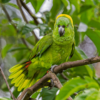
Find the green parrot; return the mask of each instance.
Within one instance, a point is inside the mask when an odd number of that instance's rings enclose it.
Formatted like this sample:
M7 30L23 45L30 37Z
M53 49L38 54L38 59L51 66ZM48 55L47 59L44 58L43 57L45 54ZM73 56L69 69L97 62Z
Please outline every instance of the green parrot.
M18 91L22 91L20 90L25 89L32 86L33 84L46 74L46 72L50 69L52 65L58 65L67 61L70 56L71 58L74 52L75 46L74 32L74 28L72 19L69 15L65 14L61 14L57 16L54 26L54 30L53 30L52 34L49 34L45 36L37 42L37 43L34 47L31 54L30 60L21 64L18 64L9 69L10 74L9 78L12 79L11 84L15 83L14 84L17 88L18 86Z

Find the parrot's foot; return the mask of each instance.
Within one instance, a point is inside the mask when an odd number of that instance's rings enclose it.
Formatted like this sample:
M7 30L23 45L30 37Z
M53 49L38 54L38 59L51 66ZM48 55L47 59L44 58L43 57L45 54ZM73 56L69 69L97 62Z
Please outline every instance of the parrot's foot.
M54 72L54 68L59 65L54 65L52 66L51 67L51 72Z
M55 84L54 83L52 79L50 79L51 81L51 87L50 85L49 90L53 88Z

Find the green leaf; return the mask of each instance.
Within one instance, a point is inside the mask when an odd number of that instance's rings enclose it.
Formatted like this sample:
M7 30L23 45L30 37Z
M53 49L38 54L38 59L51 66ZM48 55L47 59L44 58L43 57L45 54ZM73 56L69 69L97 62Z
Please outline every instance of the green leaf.
M93 11L94 9L92 7L91 9L84 11L86 12L81 13L81 21L86 24L88 24L88 23L91 19L94 14Z
M30 43L30 44L34 46L36 44L35 37L33 36L31 36L25 39Z
M88 29L85 33L92 41L95 45L100 56L100 40L99 42L100 38L100 30L96 30Z
M86 74L86 76L90 76L92 78L94 75L95 77L95 71L93 66L91 65L85 65L83 66L76 67L74 68L70 68L64 71L64 74L69 78L75 77L78 76L84 77ZM75 61L85 59L87 59L87 57L83 51L77 47L75 47L75 51L73 56L70 60L69 58L69 61Z
M85 100L100 100L100 89L99 91L95 91L95 92L89 95L88 96Z
M56 98L56 100L65 100L66 99L75 92L76 92L83 89L88 88L92 88L90 87L97 89L99 89L99 85L92 79L88 77L84 77L84 79L80 78L81 77L78 77L71 79L64 84ZM91 99L90 98L90 100L91 100Z
M97 20L92 20L94 19L90 20L90 22L88 24L89 27L100 30L100 22Z
M39 94L41 92L36 92L30 97L32 98L36 98Z
M54 99L56 95L56 91L57 93L58 88L53 88L49 90L48 88L43 88L41 94L40 92L40 97L42 97L42 100L54 100Z
M83 93L80 93L77 95L76 96L74 99L75 100L86 100L87 97L91 94L99 90L92 88L89 89L87 89L83 91L80 91ZM89 100L91 100L90 98Z
M62 0L55 1L57 0L53 0L53 6L50 12L51 12L51 19L55 20L55 18L59 12L63 9L64 5L61 1Z
M11 0L1 0L2 3L6 3L10 1Z
M35 25L30 24L26 24L26 25L22 27L21 31L23 35L28 33L32 31L34 29L38 27Z
M0 100L13 100L10 98L1 98L0 96Z
M70 3L74 5L78 13L80 10L80 0L69 0Z
M15 4L10 2L8 3L7 4L17 9L19 9L19 7Z
M7 44L2 50L1 52L2 56L3 59L6 55L8 51L12 46L12 44Z
M37 5L35 10L36 12L37 13L41 7L44 1L45 0L35 0L37 1Z
M26 3L31 2L34 8L36 13L39 11L44 1L45 0L26 0Z
M62 1L66 8L68 5L68 0L62 0Z

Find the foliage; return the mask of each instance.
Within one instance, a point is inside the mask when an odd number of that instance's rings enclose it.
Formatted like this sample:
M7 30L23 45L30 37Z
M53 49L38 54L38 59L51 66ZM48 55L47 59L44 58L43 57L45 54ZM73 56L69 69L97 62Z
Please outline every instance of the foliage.
M34 36L31 31L35 29L38 29L40 33L40 36L43 36L52 32L53 29L56 16L61 13L68 14L72 17L74 24L76 47L74 55L69 61L73 61L85 59L87 58L86 54L78 47L85 39L86 36L88 36L94 44L97 50L98 55L100 55L100 4L100 0L53 0L52 2L53 4L50 10L51 11L45 11L41 12L41 7L42 7L45 0L25 0L25 4L31 3L33 7L35 12L32 16L33 16L41 22L38 25L34 20L30 20L27 24L26 22L22 20L22 18L19 7L15 4L11 3L10 0L0 0L0 5L3 5L6 9L12 21L10 23L1 6L0 7L0 41L1 43L2 38L5 42L3 47L0 47L1 54L3 62L7 61L7 56L9 56L14 57L8 62L11 63L13 58L17 59L16 60L13 65L17 63L22 62L29 58L29 53L30 55L32 49L36 43L37 42ZM62 83L63 84L64 84L60 91L60 92L56 97L56 93L59 89L55 88L48 90L48 88L43 88L41 92L37 92L32 95L32 98L36 98L38 95L38 98L42 97L42 100L56 100L64 100L68 98L70 96L72 96L74 100L99 100L100 98L100 88L99 79L96 77L94 67L93 65L86 65L78 67L69 69L68 69L63 72L64 75L70 79L67 82L62 78L60 74L57 75ZM87 27L87 29L83 31L79 31L79 29L84 27L79 27L81 23L84 23ZM4 91L8 91L6 86L4 82L0 88ZM13 92L16 97L17 97L19 93L15 87ZM12 99L4 98L0 99L1 100L10 100ZM74 92L77 92L78 96L73 96ZM37 13L40 13L41 17L37 17ZM9 80L10 87L14 87L12 86ZM12 25L15 24L16 28ZM4 66L8 67L7 65ZM18 12L19 14L16 13Z

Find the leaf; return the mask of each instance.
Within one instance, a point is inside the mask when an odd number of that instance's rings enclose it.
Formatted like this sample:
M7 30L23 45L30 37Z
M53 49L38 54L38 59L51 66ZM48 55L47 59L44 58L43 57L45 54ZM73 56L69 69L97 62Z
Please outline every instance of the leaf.
M19 9L19 8L16 4L9 2L7 4L17 9Z
M38 27L35 25L30 24L26 24L26 25L22 27L22 30L21 28L22 35L26 34L30 32L34 29Z
M77 95L76 96L74 99L75 100L86 100L87 97L91 94L99 90L92 88L89 89L87 89L83 91L80 91L83 93L80 93ZM89 100L91 100L90 98Z
M1 0L2 3L6 3L10 1L11 0Z
M88 96L86 99L87 100L100 100L100 89L99 91L95 91L95 92L89 95Z
M33 36L31 36L25 39L30 43L30 44L34 46L36 44L35 37Z
M88 29L85 33L92 41L95 45L100 56L100 40L99 42L100 38L100 30L96 30Z
M41 92L36 92L30 97L32 98L36 98L39 94Z
M94 14L93 11L94 9L92 7L91 9L84 11L86 12L81 13L81 21L86 24L88 24L88 23L91 19Z
M80 10L80 0L69 0L70 3L74 5L78 13Z
M84 77L84 79L80 78L81 77L78 77L71 79L64 84L56 98L56 100L65 100L66 99L75 92L76 92L83 89L88 88L92 88L99 89L99 85L92 79L88 77ZM90 98L90 100L91 100L91 99Z
M0 36L6 36L4 37L11 36L16 36L17 35L16 31L12 25L7 25L9 24L0 23L2 24L0 28Z
M34 8L36 13L39 11L42 5L45 0L26 0L26 3L31 2Z
M40 97L42 97L42 100L54 100L54 99L56 95L56 91L57 93L58 88L53 88L49 90L48 88L43 88L41 94L40 92Z
M62 1L66 8L68 5L68 0L62 0Z
M1 98L0 96L0 100L13 100L10 98Z
M6 55L8 51L12 46L12 44L7 44L2 50L1 52L2 56L3 59Z
M83 66L76 67L74 68L70 68L64 71L64 74L69 78L75 77L78 76L84 77L85 76L90 76L92 78L94 75L95 77L95 71L92 65L85 65ZM85 59L87 59L87 56L85 54L80 48L76 47L75 46L75 51L73 56L70 60L69 58L69 61L75 61Z
M94 29L96 29L100 30L100 22L97 20L92 19L91 21L90 19L90 23L89 21L88 26Z
M57 0L53 0L53 6L50 12L51 12L51 19L55 20L55 18L60 11L61 11L64 6L64 4L60 1L62 0L55 1Z

